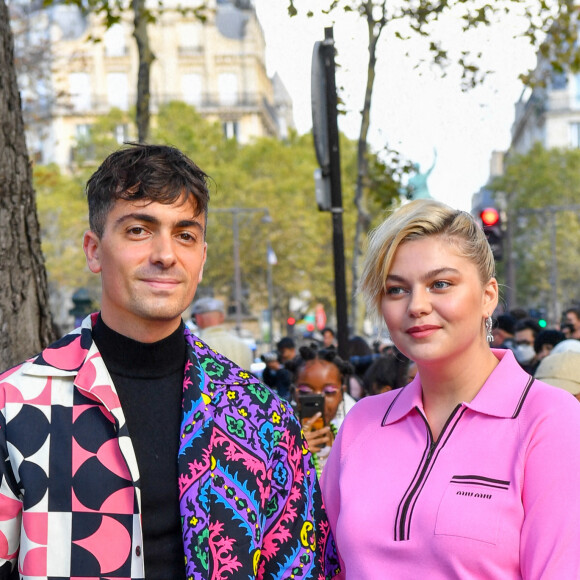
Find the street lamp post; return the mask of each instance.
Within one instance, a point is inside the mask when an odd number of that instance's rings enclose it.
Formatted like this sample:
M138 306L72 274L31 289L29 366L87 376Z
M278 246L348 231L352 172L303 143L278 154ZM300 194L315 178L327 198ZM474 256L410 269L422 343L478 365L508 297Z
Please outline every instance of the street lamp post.
M233 254L234 266L234 294L236 329L237 334L240 335L242 326L242 290L241 271L240 254L239 231L239 216L243 213L263 213L262 223L271 223L272 219L267 208L243 208L236 207L232 208L217 208L211 209L212 213L232 213Z

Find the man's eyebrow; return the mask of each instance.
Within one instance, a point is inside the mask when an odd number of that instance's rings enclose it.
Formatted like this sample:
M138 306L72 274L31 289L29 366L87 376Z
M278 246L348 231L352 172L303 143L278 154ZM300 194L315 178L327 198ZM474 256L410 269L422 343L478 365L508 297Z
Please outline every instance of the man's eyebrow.
M199 229L203 231L204 229L203 225L201 224L199 220L193 219L191 220L183 220L179 221L176 225L177 228L183 228L194 227Z
M128 221L134 220L154 225L158 225L161 223L158 218L147 213L142 213L134 212L132 213L126 214L117 219L115 225L119 226ZM190 220L181 220L173 227L182 228L194 227L204 231L204 228L198 219L192 219Z
M139 213L135 212L133 213L126 214L120 217L116 220L115 225L121 225L126 222L133 220L154 224L159 224L160 222L157 218L149 214L145 213Z
M444 274L448 274L459 275L460 271L454 268L450 267L444 267L427 271L421 278L422 280L426 280L434 278L440 276ZM389 273L386 278L387 281L399 282L403 282L406 280L404 277L397 274L393 274Z

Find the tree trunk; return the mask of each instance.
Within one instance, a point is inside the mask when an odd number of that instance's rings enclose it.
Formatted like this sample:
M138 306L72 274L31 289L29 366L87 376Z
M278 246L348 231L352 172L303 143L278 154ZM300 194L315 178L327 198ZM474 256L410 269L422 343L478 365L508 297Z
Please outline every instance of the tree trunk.
M0 224L0 332L0 366L1 370L16 364L38 352L55 338L51 314L49 310L47 280L41 248L39 223L37 217L31 169L27 153L19 92L14 64L14 50L8 10L5 0L0 0L0 120Z
M139 54L139 62L137 86L136 121L138 132L138 141L142 143L146 141L149 133L150 117L150 79L151 65L155 57L150 46L147 27L147 14L145 4L147 0L133 0L134 24L134 29L133 34L136 40Z
M371 217L368 212L365 196L365 186L368 176L367 140L370 123L370 113L376 70L376 50L378 41L384 26L384 21L378 22L373 18L372 9L372 2L366 2L366 12L368 31L368 46L369 56L364 103L361 113L362 117L357 150L357 178L355 190L354 202L357 212L357 216L353 248L352 270L351 314L350 327L354 329L355 334L359 332L358 307L358 296L357 291L359 280L359 263L362 256L362 237L368 231L371 221Z

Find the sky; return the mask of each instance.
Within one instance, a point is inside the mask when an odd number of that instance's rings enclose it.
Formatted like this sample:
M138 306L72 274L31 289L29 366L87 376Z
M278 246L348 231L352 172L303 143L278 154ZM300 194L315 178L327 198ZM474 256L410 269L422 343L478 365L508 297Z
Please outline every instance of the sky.
M426 54L422 44L411 40L403 42L397 40L388 27L383 33L378 50L377 72L371 115L370 143L377 151L386 145L397 150L425 171L432 165L436 151L435 166L427 182L432 197L460 209L471 210L471 197L488 181L491 153L508 149L515 105L524 89L517 76L535 65L535 52L523 39L514 38L514 32L521 29L522 21L515 17L504 17L501 23L470 34L461 33L457 18L449 16L438 29L438 33L452 52L467 48L482 51L481 68L494 71L482 86L462 93L458 68L450 67L443 78L440 69L427 67L415 68L417 61ZM278 73L292 97L296 127L300 134L311 130L310 78L313 46L316 41L323 40L325 26L333 26L338 65L336 81L348 113L339 119L339 129L352 139L358 138L362 107L368 57L366 28L360 18L354 14L329 16L318 15L312 19L301 16L291 18L287 15L286 0L253 0L265 35L268 75Z

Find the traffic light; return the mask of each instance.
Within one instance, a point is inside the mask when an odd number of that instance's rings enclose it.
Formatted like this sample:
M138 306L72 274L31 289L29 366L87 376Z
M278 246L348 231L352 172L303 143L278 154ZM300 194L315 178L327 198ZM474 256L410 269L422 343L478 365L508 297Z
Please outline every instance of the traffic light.
M296 323L296 318L293 316L289 316L287 319L287 335L289 336L293 336L294 334L295 327Z
M503 258L503 240L501 218L498 208L493 207L485 207L479 211L479 216L481 221L482 227L492 251L494 258L498 261Z

